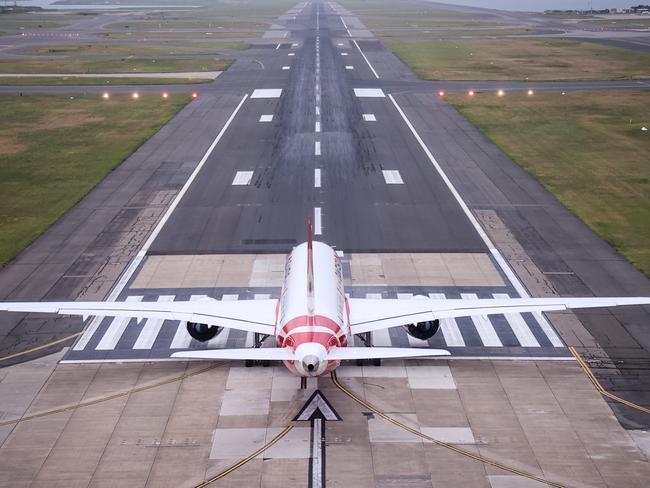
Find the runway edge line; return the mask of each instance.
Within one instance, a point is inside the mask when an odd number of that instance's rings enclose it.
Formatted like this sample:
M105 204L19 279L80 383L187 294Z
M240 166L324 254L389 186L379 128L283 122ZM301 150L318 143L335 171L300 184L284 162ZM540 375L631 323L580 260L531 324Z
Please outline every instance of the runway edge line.
M245 94L224 125L184 185L174 199L148 238L123 273L105 300L106 301L115 301L119 296L135 272L146 255L149 248L162 229L169 218L178 205L211 154L225 133L249 95ZM83 334L72 348L75 350L84 349L92 336L101 323L102 317L95 317L91 323L86 327Z

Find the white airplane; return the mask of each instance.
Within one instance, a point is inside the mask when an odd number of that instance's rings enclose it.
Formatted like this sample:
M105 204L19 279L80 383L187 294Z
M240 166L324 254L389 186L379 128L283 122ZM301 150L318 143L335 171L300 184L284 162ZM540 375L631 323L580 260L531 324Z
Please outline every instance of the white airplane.
M227 327L255 333L255 348L183 351L172 354L174 358L214 360L281 361L296 375L310 377L322 375L335 369L342 360L373 360L377 365L382 358L407 358L450 355L448 351L439 349L372 347L371 333L381 329L403 326L410 335L422 340L430 339L439 330L439 319L482 315L558 311L570 309L650 304L650 297L588 298L527 298L505 299L431 299L427 297L411 300L346 298L344 291L341 262L333 248L321 242L312 242L311 222L308 226L308 241L294 248L286 260L284 281L279 299L240 301L220 301L216 300L164 302L40 302L0 303L0 311L50 313L81 316L105 316L177 320L186 322L188 333L197 341L209 341ZM278 345L274 348L261 348L262 340L274 335ZM367 347L349 347L354 335L360 335Z

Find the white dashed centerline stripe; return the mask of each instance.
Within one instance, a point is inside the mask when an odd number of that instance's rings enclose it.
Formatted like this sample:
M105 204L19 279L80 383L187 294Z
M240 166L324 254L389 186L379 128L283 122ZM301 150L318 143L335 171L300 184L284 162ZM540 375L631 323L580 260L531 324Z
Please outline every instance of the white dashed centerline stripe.
M271 122L273 119L273 115L271 114L266 114L260 116L259 122Z
M322 233L322 211L320 207L315 207L314 212L314 234L317 235L321 235Z
M321 125L319 121L316 121L315 124L315 132L319 133L320 131L321 133Z
M363 120L366 121L372 121L372 122L376 121L376 116L373 114L363 114Z
M404 112L396 101L392 94L387 95L416 139L443 181L446 185L472 225L488 248L492 256L515 289L521 298L529 298L530 295L522 283L498 250L462 198L451 181L419 135L414 127ZM539 312L536 316L540 325L549 338L554 337L551 341L555 347L563 347L563 344L544 315Z
M320 106L317 105L315 108L316 112L316 115L320 115L321 114L320 110Z
M320 141L316 141L315 143L314 152L316 156L320 156L321 154L321 143Z
M146 255L148 250L172 214L209 157L223 136L249 95L245 94L205 153L188 179L166 211L144 244L125 270L107 297L106 301L115 301L119 296L135 272ZM77 342L73 345L73 350L82 350L85 348L102 321L103 317L99 316L93 319Z
M345 68L347 70L354 70L354 66L350 65L346 65Z
M321 169L317 168L314 171L314 187L316 188L320 188L321 186Z

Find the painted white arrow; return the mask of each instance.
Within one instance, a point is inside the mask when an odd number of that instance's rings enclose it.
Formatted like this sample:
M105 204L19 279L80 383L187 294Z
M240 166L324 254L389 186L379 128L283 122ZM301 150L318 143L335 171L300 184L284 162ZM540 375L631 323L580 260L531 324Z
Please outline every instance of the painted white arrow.
M309 488L324 488L326 483L325 472L325 461L326 431L324 423L327 421L339 421L341 418L332 406L326 399L319 390L316 390L308 400L293 421L311 421L310 457L309 472Z

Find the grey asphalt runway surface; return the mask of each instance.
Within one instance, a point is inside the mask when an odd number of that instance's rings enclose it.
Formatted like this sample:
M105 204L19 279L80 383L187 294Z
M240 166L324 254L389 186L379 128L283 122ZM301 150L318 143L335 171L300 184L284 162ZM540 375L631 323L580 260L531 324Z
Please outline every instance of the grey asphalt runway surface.
M485 247L388 98L357 98L353 88L380 88L395 99L469 207L533 295L557 292L564 295L650 295L650 282L562 206L533 179L436 94L437 89L555 89L648 86L646 81L528 83L516 82L447 82L443 84L421 82L397 59L375 42L359 41L360 50L350 41L340 17L325 3L320 3L320 131L316 132L315 8L287 22L291 40L267 47L241 59L211 85L165 86L166 91L197 89L201 95L96 188L85 199L0 273L0 297L5 300L101 299L107 294L244 96L256 89L283 88L280 99L246 99L217 147L151 247L149 254L283 252L304 239L306 215L315 219L319 208L322 239L347 251L486 251ZM592 359L604 386L629 400L650 405L650 333L650 314L642 307L578 315L594 341L576 332L575 343ZM2 314L0 318L0 352L7 354L80 330L81 321L59 318ZM613 405L623 425L634 428L649 427L650 421L643 415ZM71 87L23 87L23 93L70 93ZM232 185L239 171L253 172L250 185ZM403 184L395 184L395 175L385 177L383 171L398 171ZM82 87L85 93L103 92L104 87ZM163 87L136 87L140 91L163 91ZM16 87L0 87L0 93L16 93ZM134 87L112 87L112 91L132 92ZM261 115L274 115L271 123L259 122ZM316 185L315 169L321 169L320 186ZM376 121L364 121L363 114L375 116ZM321 156L316 155L316 142L321 142Z

